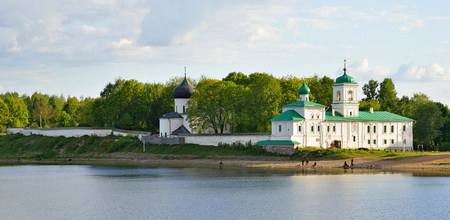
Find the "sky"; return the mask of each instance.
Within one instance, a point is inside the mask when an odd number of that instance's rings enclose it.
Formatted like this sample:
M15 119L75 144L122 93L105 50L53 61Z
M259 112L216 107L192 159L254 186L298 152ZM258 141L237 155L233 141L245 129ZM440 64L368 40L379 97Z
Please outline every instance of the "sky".
M54 95L96 97L108 82L113 82L116 78L133 79L143 82L167 82L170 78L183 76L185 65L189 77L198 79L203 76L220 79L235 71L245 73L264 72L279 77L291 75L301 78L316 75L336 78L342 75L343 59L347 60L347 73L355 78L361 88L370 79L381 81L385 78L392 78L399 96L411 96L415 93L425 93L433 100L450 105L450 4L447 0L439 1L383 1L367 0L355 1L235 0L219 1L197 0L146 1L136 0L80 0L76 1L50 0L31 1L25 0L1 0L0 5L0 93L13 92L31 95L34 91Z

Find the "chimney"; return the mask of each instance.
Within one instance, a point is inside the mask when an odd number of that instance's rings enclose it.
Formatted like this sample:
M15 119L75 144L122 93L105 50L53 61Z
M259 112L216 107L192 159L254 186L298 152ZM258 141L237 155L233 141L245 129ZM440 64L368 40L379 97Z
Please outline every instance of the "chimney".
M370 113L373 114L373 107L370 107Z
M332 109L332 116L335 116L335 109Z

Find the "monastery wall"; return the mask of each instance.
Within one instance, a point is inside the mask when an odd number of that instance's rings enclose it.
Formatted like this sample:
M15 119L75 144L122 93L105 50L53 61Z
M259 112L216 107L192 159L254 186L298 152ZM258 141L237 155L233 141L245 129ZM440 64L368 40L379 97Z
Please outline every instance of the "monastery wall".
M22 134L27 136L32 135L38 135L54 137L64 136L65 137L80 137L86 135L90 136L93 135L103 137L113 134L119 136L128 136L128 135L141 137L143 135L148 133L142 133L130 132L118 130L103 128L96 129L90 128L45 128L41 129L37 128L36 129L30 128L8 128L8 133L13 134Z
M197 144L202 145L211 145L218 146L219 143L223 143L230 144L237 142L240 142L244 144L250 141L253 145L260 141L267 140L271 137L269 134L244 134L242 135L191 135L181 136L185 138L185 143Z

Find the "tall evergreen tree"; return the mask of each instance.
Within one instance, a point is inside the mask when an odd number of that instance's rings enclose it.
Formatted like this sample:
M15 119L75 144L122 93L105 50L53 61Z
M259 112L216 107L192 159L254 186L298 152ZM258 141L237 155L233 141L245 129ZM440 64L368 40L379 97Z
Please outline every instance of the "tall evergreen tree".
M393 111L397 104L398 100L397 96L397 92L395 90L395 86L391 78L385 78L381 84L379 89L377 98L381 105L381 110L386 111Z

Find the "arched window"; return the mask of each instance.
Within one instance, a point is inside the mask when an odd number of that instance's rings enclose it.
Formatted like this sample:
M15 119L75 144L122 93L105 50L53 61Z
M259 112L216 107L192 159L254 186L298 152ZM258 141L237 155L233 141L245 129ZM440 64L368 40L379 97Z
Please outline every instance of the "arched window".
M337 101L340 101L341 99L341 95L340 91L337 91Z
M185 110L185 106L183 104L183 113L187 112Z
M351 90L349 91L348 92L348 99L349 101L353 101L354 97L353 99L353 91Z

